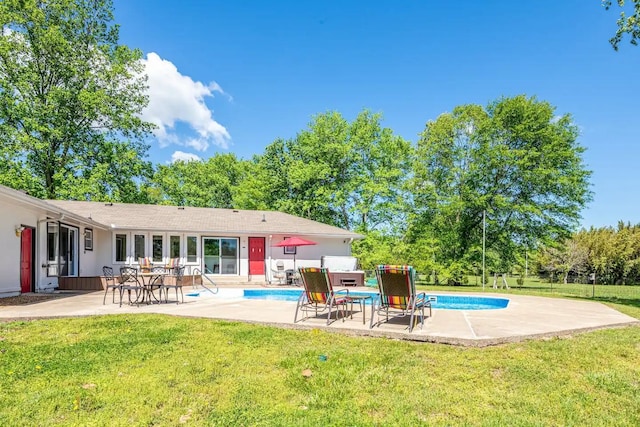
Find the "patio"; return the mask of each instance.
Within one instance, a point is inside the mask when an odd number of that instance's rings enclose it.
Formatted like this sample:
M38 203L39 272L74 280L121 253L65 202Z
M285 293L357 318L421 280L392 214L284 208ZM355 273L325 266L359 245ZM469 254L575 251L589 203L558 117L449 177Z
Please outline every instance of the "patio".
M102 305L103 292L68 294L27 305L0 306L0 321L60 317L72 317L129 313L151 313L257 323L279 327L301 329L320 329L353 335L382 337L470 346L484 346L524 340L563 336L598 329L640 324L638 320L596 302L566 299L500 294L499 297L507 297L511 300L507 309L470 311L466 310L444 310L434 309L433 317L428 318L423 329L416 327L410 335L407 331L407 319L392 320L370 330L368 321L363 326L362 315L358 310L353 313L353 319L335 321L326 327L326 317L311 318L294 324L293 319L296 303L287 301L253 300L242 299L242 287L221 288L220 294L195 297L187 296L191 287L185 287L185 304L159 304L135 306L111 304ZM367 318L370 314L370 307L366 307ZM482 296L494 296L484 292Z

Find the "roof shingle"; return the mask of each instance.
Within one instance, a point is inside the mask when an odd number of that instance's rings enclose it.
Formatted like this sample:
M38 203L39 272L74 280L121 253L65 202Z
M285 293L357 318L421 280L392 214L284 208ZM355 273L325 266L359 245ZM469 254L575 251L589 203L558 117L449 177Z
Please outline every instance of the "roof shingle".
M352 238L363 238L359 234L315 221L276 211L262 211L152 205L76 201L46 200L51 204L97 222L114 229L127 229L175 232L241 233L268 234L294 234Z

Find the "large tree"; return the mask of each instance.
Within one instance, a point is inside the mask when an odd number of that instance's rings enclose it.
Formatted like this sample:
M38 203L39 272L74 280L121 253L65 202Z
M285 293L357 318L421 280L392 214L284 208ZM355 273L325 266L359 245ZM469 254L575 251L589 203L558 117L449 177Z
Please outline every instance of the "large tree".
M478 105L463 105L429 122L418 143L413 188L416 203L408 239L414 244L427 239L431 247L436 247L433 256L439 265L454 270L478 268L482 254L483 212L486 216L487 253L492 254L492 269L505 272L514 264L518 252L545 241L566 238L577 225L581 209L590 200L589 173L582 161L583 148L577 143L578 131L568 115L557 116L549 103L522 96L497 100L484 108Z
M236 188L242 176L244 164L250 163L237 160L234 154L217 154L206 160L190 161L178 161L168 165L159 165L150 183L149 194L152 203L186 206L226 208L234 208L233 198Z
M290 140L278 139L268 146L263 154L254 159L251 171L242 182L236 200L240 207L276 209L364 233L370 230L388 230L393 223L402 221L402 205L406 199L402 184L407 179L412 151L411 144L381 125L381 116L367 111L363 111L350 123L335 111L315 116L307 128Z
M617 0L615 1L622 10L617 21L617 27L616 34L609 40L614 49L617 50L622 39L625 34L629 35L631 44L637 45L640 38L640 0L630 0L626 3L625 0ZM601 0L607 11L611 8L614 2L613 0ZM626 6L629 8L625 11Z
M635 284L640 283L640 225L632 225L621 221L614 227L592 228L588 230L582 230L574 235L572 240L588 254L586 271L595 273L596 283L611 284Z
M141 120L139 114L147 103L146 78L142 73L141 52L118 44L118 26L113 23L113 8L111 0L3 0L0 4L0 139L0 157L6 163L0 170L0 180L8 185L24 187L37 196L50 198L65 197L103 199L109 197L133 202L137 197L136 180L150 173L149 165L142 160L148 148L142 141L152 127Z

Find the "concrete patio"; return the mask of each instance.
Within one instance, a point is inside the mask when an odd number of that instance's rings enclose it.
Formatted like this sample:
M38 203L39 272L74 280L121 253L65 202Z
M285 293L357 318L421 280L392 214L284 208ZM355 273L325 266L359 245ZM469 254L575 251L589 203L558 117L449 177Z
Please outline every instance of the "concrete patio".
M293 322L296 303L287 301L248 300L241 297L244 288L223 288L218 295L202 294L197 297L186 296L192 289L185 287L185 304L122 305L112 304L108 294L106 306L102 304L103 292L69 294L34 304L0 307L0 321L27 319L104 315L128 313L154 313L190 317L221 319L300 329L320 329L353 335L382 337L470 346L485 346L530 339L561 336L605 328L640 325L640 321L596 302L567 299L484 293L467 295L509 298L510 302L507 308L494 310L433 310L433 316L427 319L423 329L416 327L412 333L408 334L408 319L396 319L369 330L370 305L366 307L366 320L363 325L363 315L355 304L353 318L348 317L345 321L337 320L326 326L326 315L296 323Z

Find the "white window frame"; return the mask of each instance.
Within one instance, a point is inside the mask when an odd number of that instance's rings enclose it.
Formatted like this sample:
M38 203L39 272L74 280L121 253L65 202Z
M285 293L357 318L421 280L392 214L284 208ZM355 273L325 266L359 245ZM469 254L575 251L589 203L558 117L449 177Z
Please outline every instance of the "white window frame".
M178 237L179 243L179 247L178 256L180 264L182 264L183 254L185 246L183 240L183 236L180 234L171 233L167 233L167 237L166 260L167 264L171 258L175 258L171 252L171 237Z
M241 241L240 237L228 236L217 236L201 235L199 241L198 247L204 247L204 239L218 239L220 242L219 248L220 252L219 257L220 261L219 268L220 269L218 273L206 273L209 274L219 276L240 276L241 256ZM236 273L226 273L222 272L222 239L232 240L236 240L236 261L235 263ZM205 260L203 255L201 259L201 266L203 273L205 270Z
M201 256L201 236L197 234L184 234L184 239L183 252L184 250L183 258L185 262L184 264L194 266L200 266ZM188 259L189 256L188 251L188 241L189 237L195 238L196 246L196 260L189 262Z
M150 235L150 246L149 255L152 262L159 263L167 263L168 258L167 255L167 248L165 244L167 237L166 233L155 233L151 232ZM162 240L162 248L160 260L156 261L154 258L154 237L160 236Z
M129 246L131 239L131 233L127 232L122 232L114 231L112 234L112 261L114 265L123 265L128 264L130 259ZM128 242L125 242L125 260L121 261L116 260L116 256L117 244L116 246L117 235L124 235Z

